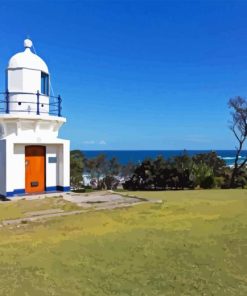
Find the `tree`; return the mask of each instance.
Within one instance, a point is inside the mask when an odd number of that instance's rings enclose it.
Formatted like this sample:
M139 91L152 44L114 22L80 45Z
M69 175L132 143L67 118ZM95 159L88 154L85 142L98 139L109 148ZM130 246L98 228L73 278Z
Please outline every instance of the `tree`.
M96 176L98 187L98 189L102 189L102 182L99 182L105 177L107 170L107 161L106 156L105 154L101 154L95 157L95 166Z
M121 166L120 171L120 176L126 180L132 178L130 177L134 174L135 168L136 170L137 165L131 162L129 162L126 164Z
M195 186L199 186L198 185L202 188L212 188L214 185L214 179L213 168L209 166L204 162L199 162L201 163L194 163L192 170L192 178L195 185Z
M116 157L114 157L107 161L106 160L105 176L102 181L103 181L103 186L108 190L112 189L116 189L119 183L119 179L118 178L120 173L120 169L121 167Z
M105 177L107 169L107 160L105 155L104 154L100 154L94 158L88 159L86 161L86 169L87 171L90 175L91 180L97 189L102 189L102 184L101 180Z
M186 188L190 188L193 187L191 180L192 169L193 167L193 162L191 158L187 153L185 149L183 153L183 154L179 156L174 157L172 165L176 170L177 179L178 179L176 188L180 188L182 189Z
M119 180L114 176L111 175L107 175L107 177L106 175L102 181L103 185L102 183L103 187L104 187L108 190L113 190L117 189L118 183L119 185Z
M185 154L166 161L162 156L159 156L155 159L148 159L144 160L141 164L137 166L132 177L123 184L124 189L141 190L153 190L175 189L194 188L194 185L191 179L191 173L192 161L190 157L186 154Z
M218 157L217 153L213 151L206 153L200 153L193 156L192 159L195 164L199 164L203 163L210 167L213 171L214 176L221 176L224 171L226 167L226 164L224 160Z
M110 159L107 163L106 174L110 176L118 176L120 173L120 167L121 167L116 157L114 157Z
M85 160L84 155L80 150L74 150L70 152L70 181L71 185L74 189L78 189L82 186L83 182L83 178L84 160Z
M237 180L240 175L241 169L244 168L247 161L247 157L242 161L244 162L239 163L239 157L245 143L247 136L247 100L239 96L229 100L228 104L229 108L233 111L231 112L232 120L230 126L230 130L232 131L234 135L237 140L238 144L236 147L236 153L234 162L234 166L232 172L229 187L232 188L237 187L238 181L239 180Z
M158 156L153 162L153 168L155 173L154 184L154 189L161 189L165 188L166 184L165 174L164 171L166 167L167 164L163 156Z

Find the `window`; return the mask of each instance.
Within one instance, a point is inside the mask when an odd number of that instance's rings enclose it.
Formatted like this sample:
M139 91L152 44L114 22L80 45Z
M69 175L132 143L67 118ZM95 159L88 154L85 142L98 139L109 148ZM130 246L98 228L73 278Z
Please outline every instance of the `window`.
M43 72L41 72L41 93L48 96L49 94L49 75Z

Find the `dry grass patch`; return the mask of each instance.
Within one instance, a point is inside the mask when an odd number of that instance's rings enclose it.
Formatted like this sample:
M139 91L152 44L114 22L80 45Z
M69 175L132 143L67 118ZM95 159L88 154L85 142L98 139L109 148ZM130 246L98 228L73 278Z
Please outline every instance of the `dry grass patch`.
M60 209L65 211L69 211L78 209L80 208L76 205L70 202L66 201L61 197L47 197L45 198L32 200L24 199L16 201L2 202L0 204L0 221L5 220L21 218L26 217L28 213L42 211L52 209Z

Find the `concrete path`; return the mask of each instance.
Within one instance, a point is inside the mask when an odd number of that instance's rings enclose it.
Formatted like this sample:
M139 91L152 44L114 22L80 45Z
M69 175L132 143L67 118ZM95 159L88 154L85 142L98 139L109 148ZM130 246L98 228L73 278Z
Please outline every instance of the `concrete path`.
M73 192L61 195L65 200L74 203L83 209L79 210L75 210L66 212L60 209L51 209L40 211L32 212L28 212L24 215L27 217L17 219L9 220L5 220L0 222L0 226L14 225L25 224L29 222L33 222L51 218L73 215L79 214L91 211L106 210L110 210L118 208L128 207L140 204L147 202L161 202L157 200L140 199L135 197L129 197L125 196L109 191L98 191L100 192L84 193L73 193ZM30 199L40 198L40 196L35 196ZM41 198L45 198L42 196Z
M142 201L140 200L142 199L131 197L123 196L119 194L112 192L107 191L104 191L100 192L93 192L88 194L84 193L72 193L68 195L64 195L63 198L68 201L75 203L79 206L88 208L91 207L101 207L104 203L104 207L117 204L131 204Z

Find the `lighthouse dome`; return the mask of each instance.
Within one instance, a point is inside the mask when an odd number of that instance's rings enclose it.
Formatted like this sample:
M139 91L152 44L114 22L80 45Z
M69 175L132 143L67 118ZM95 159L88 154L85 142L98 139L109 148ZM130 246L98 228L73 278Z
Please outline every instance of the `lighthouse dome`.
M32 43L31 39L26 39L24 42L25 51L16 54L12 57L11 57L8 63L8 69L18 69L23 68L41 71L46 73L48 74L49 73L48 68L45 62L38 56L31 51Z

